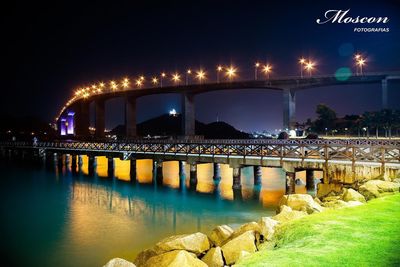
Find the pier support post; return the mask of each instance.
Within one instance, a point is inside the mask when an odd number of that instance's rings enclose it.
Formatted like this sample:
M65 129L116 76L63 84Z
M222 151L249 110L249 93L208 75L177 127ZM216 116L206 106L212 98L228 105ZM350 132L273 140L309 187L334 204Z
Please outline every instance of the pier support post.
M105 134L104 132L105 128L105 100L103 99L97 99L95 102L95 137L98 138L104 138Z
M181 106L182 114L182 128L183 135L188 137L190 136L194 136L195 134L195 105L194 94L184 93L182 95L182 108Z
M220 163L213 163L213 179L216 180L220 180L221 178L221 170Z
M185 167L186 163L183 161L179 161L179 175L181 176L185 176L186 174Z
M197 164L195 163L191 163L190 166L190 184L193 185L197 184L198 180L197 179Z
M287 195L296 193L295 192L295 172L286 172L286 193Z
M93 155L88 155L88 172L89 176L93 176L95 172L96 164L96 157Z
M290 89L284 89L283 94L283 127L284 129L288 129L290 130L295 128L295 121L296 123L295 114L295 107L296 107L295 103L296 95L294 90Z
M158 185L162 185L163 183L163 164L162 160L157 160L156 162L155 160L156 176L156 182Z
M306 169L306 188L307 190L311 190L315 189L314 174L314 170L308 169Z
M253 167L254 173L254 185L261 185L262 181L262 167L260 166L255 166Z
M238 190L241 189L241 167L234 167L233 170L233 183L232 187L234 190Z
M387 79L383 79L382 82L382 109L387 109L388 107L388 81Z
M114 158L112 156L108 156L107 159L107 169L108 177L113 177L114 175L114 167L115 169L114 162Z
M126 131L126 135L128 138L132 138L136 137L137 133L136 124L136 97L128 96L127 98L126 96L125 107L125 121Z
M131 160L130 158L130 180L132 183L136 183L137 172L136 163L136 158L132 158Z

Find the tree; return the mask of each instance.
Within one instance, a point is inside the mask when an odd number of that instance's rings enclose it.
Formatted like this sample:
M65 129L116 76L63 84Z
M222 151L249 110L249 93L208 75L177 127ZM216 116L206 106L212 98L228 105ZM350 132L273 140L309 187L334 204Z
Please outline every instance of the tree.
M317 132L322 132L327 130L328 129L332 130L334 128L337 117L336 112L324 104L318 104L316 110L316 112L318 116L317 120L315 122L315 127Z

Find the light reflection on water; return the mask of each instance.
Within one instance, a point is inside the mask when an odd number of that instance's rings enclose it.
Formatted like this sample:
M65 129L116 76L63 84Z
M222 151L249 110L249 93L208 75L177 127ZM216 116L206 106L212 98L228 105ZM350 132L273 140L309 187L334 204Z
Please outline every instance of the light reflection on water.
M98 156L95 177L88 177L88 158L84 155L80 173L74 174L71 170L71 164L51 170L41 170L29 169L22 172L19 167L1 166L6 178L1 182L6 184L2 187L6 200L5 212L11 212L21 220L45 220L46 223L28 227L2 221L6 229L10 229L8 234L17 236L14 243L8 245L5 251L10 250L10 255L17 255L21 253L20 244L32 244L27 251L25 259L17 259L31 266L100 266L112 257L122 257L132 261L138 252L155 244L158 240L170 235L200 231L207 233L215 226L221 224L236 225L274 214L278 200L284 193L285 183L283 171L276 168L262 168L262 187L253 187L253 167L242 168L242 189L240 193L232 191L232 169L227 165L221 164L221 181L216 185L213 179L213 164L199 164L197 169L198 181L195 191L189 189L188 177L184 181L179 175L179 166L177 161L163 162L163 187L152 183L153 172L152 160L137 160L137 184L130 183L130 162L115 159L115 179L107 177L107 158ZM13 191L4 188L23 186L25 191L23 195L12 194ZM29 240L27 231L41 237L45 236L46 240L38 243L36 237ZM38 179L44 183L39 186L25 187L27 183L37 184ZM296 192L306 192L305 186L296 186ZM304 173L298 173L298 178L305 180ZM17 207L11 203L21 202L25 204ZM27 209L31 209L29 217L24 213ZM186 164L186 174L189 174L189 166ZM51 230L47 225L53 225L55 229Z

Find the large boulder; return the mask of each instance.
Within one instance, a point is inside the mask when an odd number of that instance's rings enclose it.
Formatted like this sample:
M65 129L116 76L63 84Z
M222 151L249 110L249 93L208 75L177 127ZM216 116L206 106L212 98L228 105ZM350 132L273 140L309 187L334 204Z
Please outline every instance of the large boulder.
M196 232L198 233L190 234L178 235L165 238L157 243L154 248L154 251L158 254L174 250L184 250L195 253L197 255L199 255L206 251L210 248L210 243L208 238L204 233Z
M211 248L201 260L206 263L209 267L222 267L224 266L224 262L221 248L218 246L216 247Z
M218 226L212 230L209 236L211 241L217 246L221 246L232 234L234 232L232 228L227 225L221 225L219 226Z
M207 267L207 264L197 258L195 255L184 250L176 250L168 252L153 257L148 260L144 266L147 267L183 267L181 266L190 267Z
M248 231L229 241L224 245L221 248L227 265L231 265L235 263L242 255L242 251L247 251L245 252L251 253L255 252L257 249L255 243L255 235L254 231Z
M347 202L350 201L358 201L364 203L366 202L366 200L364 196L358 192L353 189L349 188L350 189L344 189L344 193L343 194L342 199Z
M306 216L307 214L306 212L302 211L293 210L289 207L285 205L284 205L280 207L280 213L271 218L282 223L296 219Z
M275 227L279 222L276 220L272 219L269 217L263 217L259 220L258 224L260 227L260 233L263 237L264 240L270 241L272 238L274 233L274 229Z
M320 212L324 210L323 209L317 202L315 202L311 195L305 194L293 194L289 195L285 195L280 199L279 206L285 205L291 208L292 210L303 211L307 212L309 214L316 212Z
M138 267L142 266L152 257L157 255L156 251L152 248L150 249L148 249L144 250L138 254L134 262Z
M234 231L229 239L232 239L248 231L253 231L257 234L259 234L261 231L260 225L257 223L253 221L253 222L246 223L242 225Z
M102 267L137 267L133 263L128 261L121 258L113 258Z
M359 187L359 192L368 200L379 197L382 195L395 192L399 192L400 184L387 181L377 180L371 180L366 182L366 183Z

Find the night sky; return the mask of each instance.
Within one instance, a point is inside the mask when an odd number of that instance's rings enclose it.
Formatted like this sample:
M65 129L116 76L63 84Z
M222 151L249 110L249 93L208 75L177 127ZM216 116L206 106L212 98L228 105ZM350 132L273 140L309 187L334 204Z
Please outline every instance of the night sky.
M210 78L215 77L215 69L217 64L238 66L240 77L251 77L255 61L270 62L274 67L274 75L299 75L298 57L310 57L318 63L316 74L332 74L340 67L353 67L352 51L345 48L354 47L354 52L361 52L369 59L365 71L387 71L400 70L400 4L396 1L376 1L372 3L349 1L281 1L235 1L197 1L189 2L167 1L147 1L141 4L136 1L76 4L23 3L19 1L7 9L3 7L1 19L3 54L1 62L6 69L3 73L3 90L7 97L0 98L1 114L19 116L34 115L50 122L75 89L94 82L156 74L165 71L169 73L202 67L206 70ZM242 130L274 130L282 127L282 96L280 92L248 89L239 91L227 91L203 94L196 97L196 119L205 122L223 120ZM317 88L301 92L297 95L297 120L302 121L315 116L315 108L318 103L325 103L335 109L339 115L354 114L381 109L380 85ZM316 18L322 18L327 9L349 9L349 16L376 16L389 17L390 23L383 25L371 24L366 27L390 27L390 33L354 33L353 28L360 25L327 24L317 25ZM139 98L138 103L138 122L167 112L172 108L180 109L180 99L178 95L162 95ZM110 128L123 123L123 103L120 98L107 103L106 127ZM390 87L390 108L400 108L400 85Z

